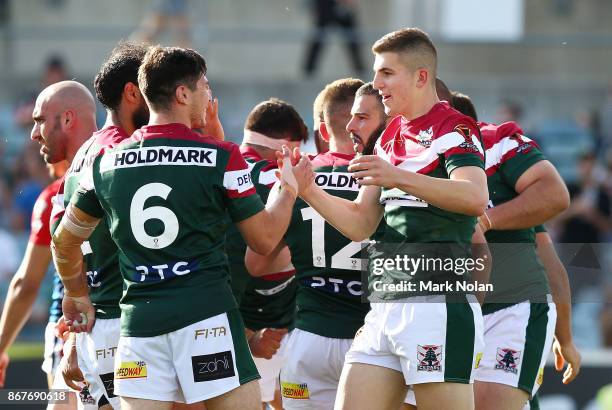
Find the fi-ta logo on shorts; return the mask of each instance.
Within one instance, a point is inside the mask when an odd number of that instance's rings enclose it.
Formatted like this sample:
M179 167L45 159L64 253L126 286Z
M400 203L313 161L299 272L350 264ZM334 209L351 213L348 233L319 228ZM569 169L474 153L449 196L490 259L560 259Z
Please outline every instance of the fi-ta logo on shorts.
M194 380L194 382L201 382L221 379L231 377L235 375L233 357L231 351L225 351L207 355L192 356L192 365Z

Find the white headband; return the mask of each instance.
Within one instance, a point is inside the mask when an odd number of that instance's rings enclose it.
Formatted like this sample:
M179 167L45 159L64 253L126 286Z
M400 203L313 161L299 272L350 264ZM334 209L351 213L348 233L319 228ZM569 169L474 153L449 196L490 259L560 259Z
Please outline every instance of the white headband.
M292 152L295 147L300 147L302 141L293 141L285 139L274 139L266 136L266 135L247 129L243 129L243 143L248 143L261 146L279 151L282 151L282 146L286 145Z

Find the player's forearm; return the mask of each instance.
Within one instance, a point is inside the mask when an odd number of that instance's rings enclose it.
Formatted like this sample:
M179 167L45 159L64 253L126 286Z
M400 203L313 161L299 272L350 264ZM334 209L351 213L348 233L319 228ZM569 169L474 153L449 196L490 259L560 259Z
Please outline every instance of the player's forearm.
M541 179L531 185L513 199L488 210L487 214L490 219L493 229L500 230L523 229L542 224L556 216L565 210L569 204L569 201L565 187L558 184L556 179Z
M25 324L29 317L41 283L35 284L28 284L24 283L24 278L18 274L11 281L4 306L2 312L2 317L0 320L0 352L6 352L10 347Z
M79 297L88 295L88 289L85 274L83 270L83 256L81 250L81 245L91 234L101 219L90 215L75 206L71 203L67 207L64 215L59 225L53 234L51 248L56 269L65 289L65 295L71 297Z
M400 169L397 169L398 174L396 187L407 193L412 194L430 204L445 210L462 214L476 216L482 215L488 201L488 193L486 185L482 186L475 182L467 180L436 178Z
M284 271L286 267L290 266L291 260L291 256L288 248L282 240L277 247L268 256L263 256L258 254L247 247L245 255L245 265L250 275L257 277Z
M365 240L374 233L379 222L379 218L372 218L369 212L362 212L359 206L356 202L347 200L336 196L330 195L318 186L314 184L302 197L305 201L321 215L325 220L339 231L346 237L353 241L358 242Z
M557 312L557 320L556 324L555 335L561 344L565 344L572 341L571 321L571 291L567 272L559 258L555 250L549 235L545 232L541 232L536 235L537 251L546 271Z
M53 237L52 247L54 263L59 276L64 286L66 295L71 296L83 296L88 294L87 286L82 266L82 253L80 247L84 239L74 236L60 225Z
M293 206L295 202L296 196L295 192L289 187L283 186L279 194L270 199L266 205L266 218L262 227L262 236L258 248L254 250L262 255L266 255L273 251L280 241L287 230L292 217Z

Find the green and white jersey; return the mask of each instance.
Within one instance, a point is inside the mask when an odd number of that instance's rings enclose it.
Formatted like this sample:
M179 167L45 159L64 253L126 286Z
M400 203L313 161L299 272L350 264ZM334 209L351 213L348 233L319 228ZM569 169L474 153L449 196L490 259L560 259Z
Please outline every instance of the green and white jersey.
M312 208L304 200L298 199L294 207L291 223L285 236L285 241L290 250L298 281L296 323L297 328L325 337L346 339L353 338L358 328L363 325L364 317L369 309L369 304L361 302L362 288L361 274L362 262L360 258L361 243L351 241L330 225ZM313 157L312 162L316 174L315 183L331 195L353 200L357 197L359 186L357 182L348 171L348 164L354 155L327 152Z
M494 291L488 294L482 312L486 314L523 301L542 299L550 291L546 274L536 252L534 228L513 230L491 230L486 233L486 238L490 245L493 261L490 283L494 284ZM521 175L536 163L546 159L535 142L524 136L522 131L516 123L510 122L499 125L479 123L486 152L486 169L490 201L489 207L500 205L518 196L515 186Z
M227 259L224 250L229 215L232 221L239 222L265 209L252 184L247 165L235 144L200 136L181 124L148 125L137 131L115 149L103 151L94 162L91 175L81 179L81 183L72 200L77 207L90 215L108 218L111 236L119 250L119 263L126 287L121 302L121 334L125 336L146 337L168 333L235 308L236 303L230 289Z
M96 317L102 319L111 319L120 317L119 301L122 295L123 282L119 268L117 247L110 237L109 229L105 221L101 222L81 248L84 258L90 298L96 310ZM72 196L77 189L81 178L91 166L101 149L105 147L111 148L130 136L122 129L115 126L108 126L93 134L91 138L83 144L75 156L59 190L56 204L54 229L56 228Z
M455 169L468 166L484 168L484 154L476 124L473 120L450 107L446 101L434 105L430 111L422 116L409 121L401 116L395 117L388 125L375 146L375 154L398 168L436 178L447 179ZM399 189L382 188L380 203L384 206L385 232L381 243L387 258L402 254L414 259L422 258L469 257L471 252L470 245L476 221L474 217L441 209ZM447 280L442 275L447 274L418 268L411 272L395 268L386 270L378 277L370 276L370 291L374 281L385 284L395 284L412 281L417 285L414 291L381 293L378 297L382 299L395 300L411 296L441 293L420 288L420 284Z
M297 286L294 269L257 278L251 276L246 269L244 262L246 244L235 225L232 225L228 231L226 249L230 266L232 290L240 307L240 311L246 327L252 330L258 330L266 327L281 328L292 328L295 314L295 299ZM275 175L277 168L276 161L266 161L252 148L241 145L240 150L249 166L252 180L257 192L263 201L267 201L270 190L277 179Z

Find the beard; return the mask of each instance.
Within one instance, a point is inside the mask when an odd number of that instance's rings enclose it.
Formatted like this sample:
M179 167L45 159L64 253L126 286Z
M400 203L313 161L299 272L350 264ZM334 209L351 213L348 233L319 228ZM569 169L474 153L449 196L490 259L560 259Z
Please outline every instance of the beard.
M385 122L383 122L370 136L368 140L364 145L363 151L362 155L371 155L373 154L375 145L379 138L385 130L386 126Z
M138 129L147 124L149 120L149 111L147 106L143 105L138 108L132 115L132 119L135 129Z

